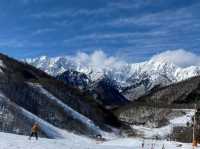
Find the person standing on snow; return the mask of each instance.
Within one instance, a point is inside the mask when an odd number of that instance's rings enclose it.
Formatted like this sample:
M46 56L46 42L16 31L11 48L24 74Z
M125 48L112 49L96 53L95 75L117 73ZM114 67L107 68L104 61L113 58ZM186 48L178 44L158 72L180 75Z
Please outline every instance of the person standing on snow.
M39 128L37 123L34 123L34 124L31 129L31 134L29 138L30 141L31 139L31 137L35 136L37 141L38 139L38 134Z

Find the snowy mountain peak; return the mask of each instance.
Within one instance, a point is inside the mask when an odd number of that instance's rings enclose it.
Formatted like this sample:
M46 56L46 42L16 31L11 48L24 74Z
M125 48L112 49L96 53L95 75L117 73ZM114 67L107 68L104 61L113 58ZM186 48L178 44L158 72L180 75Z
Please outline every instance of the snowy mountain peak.
M113 57L108 57L103 53L101 51L97 51L96 53L89 55L83 53L79 53L76 57L67 56L57 57L51 57L43 56L36 58L23 60L32 65L33 65L51 75L56 76L63 73L63 72L72 70L86 74L89 79L93 81L97 81L105 76L112 80L116 81L120 88L124 88L121 91L125 88L129 88L133 87L135 88L142 87L143 93L149 90L156 85L160 84L165 85L176 82L181 81L200 74L200 65L188 65L186 68L186 63L181 62L185 65L180 66L180 60L176 60L176 55L181 53L182 55L183 51L179 50L174 54L167 51L158 55L153 56L150 60L144 62L138 63L128 63L117 58ZM173 56L175 59L170 60ZM188 58L185 60L188 61Z
M158 75L160 74L168 76L171 80L175 80L179 81L196 75L199 74L200 66L192 66L184 68L179 67L171 62L168 61L164 59L162 59L158 57L154 57L148 61L147 61L140 63L132 63L118 62L117 64L113 65L106 64L102 66L98 66L97 64L87 63L86 62L86 61L81 60L79 61L75 58L65 56L61 57L53 57L41 56L41 57L30 59L25 59L24 61L37 67L51 75L55 76L64 72L68 70L73 70L84 73L89 76L92 80L96 80L100 78L105 75L110 77L115 80L119 83L126 83L127 80L131 77L135 76L137 77L144 73L146 73L150 76L157 74Z

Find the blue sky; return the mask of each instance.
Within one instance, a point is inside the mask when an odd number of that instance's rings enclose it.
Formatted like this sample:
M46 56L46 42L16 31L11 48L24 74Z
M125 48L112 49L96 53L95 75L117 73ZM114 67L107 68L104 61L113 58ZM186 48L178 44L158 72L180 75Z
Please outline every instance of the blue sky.
M117 55L125 58L131 61L142 61L162 51L182 48L187 50L196 54L200 54L200 0L0 0L0 52L4 53L17 58L34 57L41 55L55 56L62 55L71 55L75 54L79 51L89 53L91 53L96 50L101 50L110 55Z

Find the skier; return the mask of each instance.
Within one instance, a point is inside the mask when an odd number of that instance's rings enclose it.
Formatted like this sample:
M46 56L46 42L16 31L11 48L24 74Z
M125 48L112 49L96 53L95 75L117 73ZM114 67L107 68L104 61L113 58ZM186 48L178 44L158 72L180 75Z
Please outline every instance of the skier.
M31 139L31 137L35 136L36 140L38 140L38 134L39 128L37 123L34 123L31 129L31 134L29 138L30 141Z
M151 149L154 149L155 144L154 145L152 142Z
M163 143L162 149L166 149L165 148Z
M143 139L142 145L142 149L144 149L144 141Z

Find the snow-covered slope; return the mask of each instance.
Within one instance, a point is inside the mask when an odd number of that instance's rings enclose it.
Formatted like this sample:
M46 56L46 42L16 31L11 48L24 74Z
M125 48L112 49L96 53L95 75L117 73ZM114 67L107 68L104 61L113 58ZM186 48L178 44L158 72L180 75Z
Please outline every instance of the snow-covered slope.
M151 89L156 85L162 85L162 86L181 81L189 78L195 76L200 75L200 65L193 65L181 67L167 59L165 59L160 56L154 56L149 60L144 62L138 63L128 63L124 61L117 60L113 57L107 58L107 59L103 56L100 58L94 55L97 53L95 53L89 57L90 56L83 56L83 54L75 57L68 56L58 57L51 57L43 56L36 58L31 59L27 59L24 61L37 67L51 75L55 76L69 70L74 70L85 74L93 81L99 80L105 76L117 82L119 90L123 92L124 95L133 100L133 97L136 98L144 94ZM107 60L102 60L103 59Z
M142 125L133 125L131 126L135 131L136 129L137 134L144 137L145 138L154 138L156 136L162 139L163 139L172 134L173 132L173 128L176 127L187 127L187 124L192 124L192 119L194 115L195 111L196 110L190 109L174 109L173 114L178 112L176 111L179 111L183 113L185 113L184 114L180 116L170 117L169 122L168 124L162 127L156 128L152 128L146 127Z
M0 149L52 149L102 149L131 149L136 148L134 149L141 148L141 147L143 140L138 138L124 138L113 140L107 142L101 143L82 137L71 134L67 134L66 139L47 139L39 138L39 140L38 141L34 140L29 141L27 136L21 136L12 134L4 133L0 133ZM188 149L192 148L191 143L187 144L175 142L162 141L144 140L144 149L150 149L153 143L155 147L155 149L159 148L160 149L164 145L165 149L179 149L181 144L181 149Z
M87 127L92 129L94 131L98 133L96 134L101 134L101 129L94 124L90 119L83 115L79 113L64 103L60 100L50 93L39 84L28 83L40 92L46 96L51 100L57 104L60 105L61 108L66 112L70 114L73 118L78 120L82 122L81 123L86 125Z

